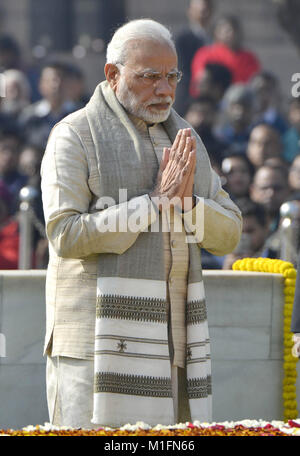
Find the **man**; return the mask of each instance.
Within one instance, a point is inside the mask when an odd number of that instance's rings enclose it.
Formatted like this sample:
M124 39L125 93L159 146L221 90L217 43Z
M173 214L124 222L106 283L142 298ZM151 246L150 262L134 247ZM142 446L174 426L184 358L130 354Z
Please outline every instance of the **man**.
M244 84L234 84L225 93L223 101L224 108L220 116L219 125L216 126L216 133L222 141L226 143L228 148L238 153L244 154L246 150L252 125L252 116L254 101L251 91Z
M283 154L284 157L287 162L291 163L294 158L299 154L300 150L300 97L298 96L297 98L293 98L290 100L288 112L288 119L290 127L286 131L283 136L283 143L284 147Z
M152 425L194 419L211 420L211 383L209 341L201 269L200 245L217 254L229 253L239 241L241 226L240 212L221 188L219 178L212 170L204 146L185 121L172 110L177 83L180 78L175 48L169 32L165 27L151 20L136 20L118 29L108 46L105 70L106 81L100 83L87 106L63 120L52 130L42 165L42 189L46 224L50 247L49 265L47 275L47 328L45 351L48 355L47 378L49 412L51 422L62 425L87 427L103 425L117 426L142 420ZM171 198L174 203L169 208L167 203ZM204 222L204 237L201 231Z
M275 128L270 125L262 123L255 126L252 130L250 134L246 153L253 166L257 169L265 164L266 160L273 158L278 158L282 157L282 145L279 133Z
M271 231L277 230L280 215L279 213L280 207L289 196L288 178L288 174L285 168L269 165L262 165L254 174L253 182L250 187L250 196L253 201L263 206L266 211L269 223L269 227Z
M254 119L255 123L265 123L270 125L278 131L280 135L284 134L288 127L281 105L281 90L279 81L276 75L268 71L262 70L260 73L256 74L250 82L250 86L253 91L256 102L255 107Z
M223 159L226 146L223 142L218 139L213 130L214 125L217 117L217 107L213 98L204 95L199 97L191 103L184 118L195 130L201 138L209 154L210 161L220 168Z
M221 110L224 96L227 90L231 86L232 82L232 76L230 70L225 66L221 64L217 63L207 63L205 66L200 78L197 82L198 96L197 94L196 100L200 96L208 96L214 99L216 103L218 110Z
M223 177L225 178L225 182L224 187L232 199L236 202L237 199L243 198L249 196L249 188L253 178L254 173L254 169L251 163L248 159L246 155L241 154L232 152L229 152L225 159L223 160L221 169Z
M270 248L271 250L279 252L281 243L279 226L280 220L280 206L286 201L289 196L290 191L288 185L288 175L287 170L283 167L274 166L266 164L260 167L256 172L254 176L253 181L250 187L250 196L253 201L261 205L265 209L267 217L268 233L268 237L266 241L266 247Z

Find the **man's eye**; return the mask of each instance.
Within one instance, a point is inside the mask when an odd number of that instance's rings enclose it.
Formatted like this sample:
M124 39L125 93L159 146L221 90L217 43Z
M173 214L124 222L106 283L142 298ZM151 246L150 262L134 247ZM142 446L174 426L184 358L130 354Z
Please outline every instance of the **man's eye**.
M177 81L177 73L172 73L167 75L169 81L172 82Z
M157 81L159 80L161 76L159 75L161 74L149 73L145 73L143 76L146 80Z

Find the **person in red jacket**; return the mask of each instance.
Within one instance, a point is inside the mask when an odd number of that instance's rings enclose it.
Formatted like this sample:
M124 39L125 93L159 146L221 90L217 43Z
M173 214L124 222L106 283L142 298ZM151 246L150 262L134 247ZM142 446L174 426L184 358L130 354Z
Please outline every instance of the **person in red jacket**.
M200 91L198 87L198 83L201 79L204 70L207 63L217 63L225 66L232 72L232 83L247 83L255 74L259 72L261 67L258 58L251 52L243 48L242 41L242 31L240 21L234 16L228 16L224 15L217 21L214 32L215 42L211 45L201 47L196 53L192 61L191 70L190 95L195 98L200 95Z

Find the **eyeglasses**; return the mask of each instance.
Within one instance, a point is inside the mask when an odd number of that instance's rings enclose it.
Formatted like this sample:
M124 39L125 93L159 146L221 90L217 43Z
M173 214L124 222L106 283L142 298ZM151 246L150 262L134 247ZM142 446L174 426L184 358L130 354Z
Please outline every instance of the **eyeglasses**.
M152 85L156 85L163 77L166 77L168 81L169 85L175 85L181 81L182 77L182 72L178 70L175 70L171 71L164 76L159 72L153 71L136 72L136 71L129 67L126 67L135 74L142 81L144 85L148 86ZM119 65L124 67L126 66L120 63L116 63L117 68Z

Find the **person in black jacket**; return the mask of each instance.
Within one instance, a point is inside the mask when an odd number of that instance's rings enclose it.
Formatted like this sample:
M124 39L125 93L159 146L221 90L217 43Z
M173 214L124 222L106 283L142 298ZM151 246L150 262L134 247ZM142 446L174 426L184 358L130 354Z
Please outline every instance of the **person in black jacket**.
M175 108L180 115L184 115L186 108L186 103L189 96L190 72L190 68L193 56L200 47L211 43L212 39L209 30L211 20L214 10L213 0L190 0L189 6L187 10L188 24L180 30L175 38L175 41L178 57L183 75L180 86L178 86L176 95Z

